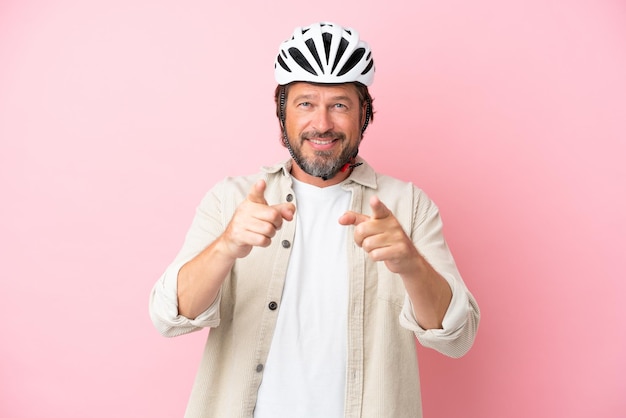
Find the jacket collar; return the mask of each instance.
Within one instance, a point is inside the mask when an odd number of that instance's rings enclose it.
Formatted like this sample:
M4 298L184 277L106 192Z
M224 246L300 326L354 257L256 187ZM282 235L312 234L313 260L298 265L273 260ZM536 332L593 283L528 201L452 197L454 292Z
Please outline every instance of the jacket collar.
M377 189L377 180L375 171L365 160L358 156L357 155L356 162L362 164L354 168L351 174L343 183L344 184L356 183L373 189ZM289 176L293 162L292 158L271 166L265 166L260 169L267 174L276 174L280 173L284 176Z

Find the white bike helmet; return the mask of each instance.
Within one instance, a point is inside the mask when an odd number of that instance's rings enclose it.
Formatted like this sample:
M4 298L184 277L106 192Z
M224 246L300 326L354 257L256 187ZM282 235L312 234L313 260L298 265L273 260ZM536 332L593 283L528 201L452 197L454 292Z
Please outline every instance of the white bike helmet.
M356 30L328 22L314 23L307 27L299 27L295 29L291 38L281 44L280 49L275 61L275 79L279 85L285 85L295 81L301 81L317 83L339 83L358 82L368 86L372 85L375 69L371 51L369 45L360 39Z

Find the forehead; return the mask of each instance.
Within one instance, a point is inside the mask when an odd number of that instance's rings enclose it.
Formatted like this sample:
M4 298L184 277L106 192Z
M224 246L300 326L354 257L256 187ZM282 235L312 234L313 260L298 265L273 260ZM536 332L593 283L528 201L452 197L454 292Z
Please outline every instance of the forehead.
M327 98L335 98L339 97L355 101L358 101L358 95L356 87L352 83L334 84L319 84L304 82L296 82L289 85L288 92L288 97L293 98L300 96Z

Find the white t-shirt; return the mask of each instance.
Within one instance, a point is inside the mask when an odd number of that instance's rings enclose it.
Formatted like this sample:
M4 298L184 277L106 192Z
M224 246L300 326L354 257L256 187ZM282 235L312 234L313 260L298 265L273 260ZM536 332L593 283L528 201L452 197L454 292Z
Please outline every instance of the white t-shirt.
M266 364L254 414L254 418L296 417L300 418L343 417L346 370L348 290L347 241L349 235L346 227L339 224L338 219L349 207L351 194L337 185L321 188L294 180L294 190L296 197L296 232L277 320L277 324Z

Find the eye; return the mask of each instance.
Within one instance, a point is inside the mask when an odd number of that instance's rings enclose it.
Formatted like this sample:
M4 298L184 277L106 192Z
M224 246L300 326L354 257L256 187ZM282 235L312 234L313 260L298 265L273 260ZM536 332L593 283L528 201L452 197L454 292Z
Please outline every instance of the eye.
M302 102L298 104L298 107L307 108L311 106L311 103L309 102Z
M332 106L336 109L344 111L348 109L347 105L343 103L336 103Z

